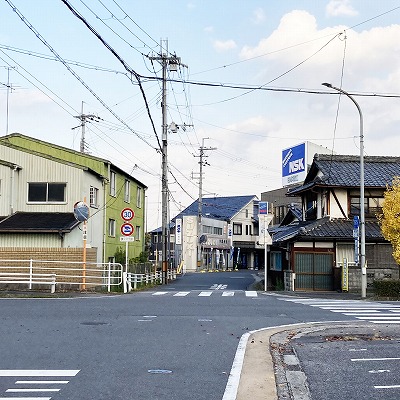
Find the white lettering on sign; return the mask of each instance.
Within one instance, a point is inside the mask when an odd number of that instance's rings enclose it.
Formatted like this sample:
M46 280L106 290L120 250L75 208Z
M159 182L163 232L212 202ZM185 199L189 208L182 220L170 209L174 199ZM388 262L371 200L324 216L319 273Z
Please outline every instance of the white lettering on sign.
M289 162L289 173L295 172L299 171L304 170L304 158L300 158L300 159L292 161Z

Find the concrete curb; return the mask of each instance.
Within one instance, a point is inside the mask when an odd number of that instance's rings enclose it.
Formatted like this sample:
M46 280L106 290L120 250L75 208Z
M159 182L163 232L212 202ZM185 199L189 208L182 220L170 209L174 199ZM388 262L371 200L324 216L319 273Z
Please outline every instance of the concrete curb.
M361 326L353 321L348 323L342 321L325 321L323 322L314 322L293 324L264 328L245 333L240 339L224 394L222 400L284 400L288 399L307 400L311 399L306 377L302 370L297 356L290 343L291 339L312 332L328 329L338 324L342 327Z

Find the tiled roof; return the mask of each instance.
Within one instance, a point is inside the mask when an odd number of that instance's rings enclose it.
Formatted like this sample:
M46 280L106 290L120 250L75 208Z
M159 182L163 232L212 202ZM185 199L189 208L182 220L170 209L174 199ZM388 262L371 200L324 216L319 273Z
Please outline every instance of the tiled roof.
M202 216L222 220L230 220L238 212L256 197L255 195L248 195L244 196L217 197L207 198L202 197ZM194 215L198 215L198 199L189 206L175 217L179 218L183 216Z
M79 222L75 218L73 213L48 213L18 212L8 217L7 217L0 221L0 233L40 233L69 232L79 224Z
M279 242L286 241L295 237L298 240L324 240L353 241L353 220L323 218L318 220L301 224L290 225L286 227L281 227L278 233L273 235L273 241ZM381 232L378 222L374 221L366 221L365 226L365 234L366 242L386 242Z
M314 158L313 163L303 185L288 191L293 195L301 192L313 186L346 187L351 188L360 186L360 156L329 155L317 154ZM391 184L394 176L400 176L400 157L368 156L364 156L364 184L366 188L385 188L387 184Z

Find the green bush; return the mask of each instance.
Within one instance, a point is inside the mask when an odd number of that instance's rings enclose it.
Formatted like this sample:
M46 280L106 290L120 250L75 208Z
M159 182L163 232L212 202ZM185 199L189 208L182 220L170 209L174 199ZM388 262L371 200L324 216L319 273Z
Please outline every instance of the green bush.
M400 299L400 280L377 280L373 282L374 292L375 290L375 295L379 297L389 297L395 299Z

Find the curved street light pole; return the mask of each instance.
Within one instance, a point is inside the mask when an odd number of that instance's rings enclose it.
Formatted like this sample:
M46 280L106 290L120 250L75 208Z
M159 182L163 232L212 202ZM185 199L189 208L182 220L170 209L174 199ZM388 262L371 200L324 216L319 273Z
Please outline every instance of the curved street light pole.
M364 298L366 297L367 280L365 263L366 259L365 248L365 195L364 184L365 186L364 177L364 146L363 123L363 117L361 109L359 105L353 97L347 92L328 83L322 83L322 85L335 90L347 96L355 105L359 113L360 125L360 256L361 278L361 297Z

